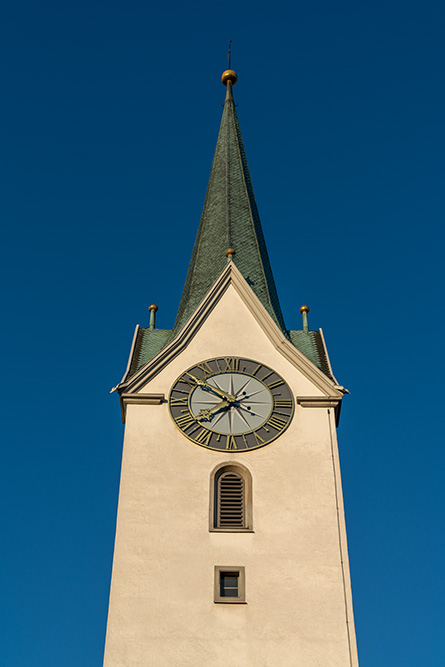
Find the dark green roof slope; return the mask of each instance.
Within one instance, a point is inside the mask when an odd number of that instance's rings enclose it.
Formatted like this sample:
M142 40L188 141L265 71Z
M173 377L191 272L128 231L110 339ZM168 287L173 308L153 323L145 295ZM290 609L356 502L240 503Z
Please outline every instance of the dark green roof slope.
M138 369L153 359L172 338L172 332L168 330L164 330L145 328L139 328L129 372L127 378L131 377ZM306 332L299 330L294 330L288 332L292 344L313 363L318 368L330 378L334 379L332 376L323 341L319 331L310 331Z
M292 330L288 332L293 345L329 378L334 380L331 370L324 343L320 331L312 331Z
M135 345L127 377L131 377L136 371L157 355L160 351L169 341L172 335L172 331L168 330L144 328L139 328L137 334Z
M225 253L228 248L233 248L236 253L234 260L236 265L264 306L282 330L286 331L257 208L231 89L232 84L229 80L222 119L201 219L174 328L174 334L179 332L221 273L227 261Z

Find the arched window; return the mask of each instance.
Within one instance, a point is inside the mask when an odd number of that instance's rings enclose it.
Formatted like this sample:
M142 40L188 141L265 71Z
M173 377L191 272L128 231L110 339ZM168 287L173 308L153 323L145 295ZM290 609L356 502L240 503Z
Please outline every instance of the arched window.
M210 531L236 532L243 531L252 532L252 482L250 473L242 464L221 464L213 472L211 476L210 521Z

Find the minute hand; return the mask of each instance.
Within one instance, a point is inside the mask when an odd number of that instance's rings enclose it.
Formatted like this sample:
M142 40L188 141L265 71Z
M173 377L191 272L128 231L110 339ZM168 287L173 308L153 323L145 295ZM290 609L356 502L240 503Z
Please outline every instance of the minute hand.
M199 385L204 387L208 390L213 392L230 402L234 402L236 400L236 396L230 394L214 386L209 384L204 380L190 374L188 375Z

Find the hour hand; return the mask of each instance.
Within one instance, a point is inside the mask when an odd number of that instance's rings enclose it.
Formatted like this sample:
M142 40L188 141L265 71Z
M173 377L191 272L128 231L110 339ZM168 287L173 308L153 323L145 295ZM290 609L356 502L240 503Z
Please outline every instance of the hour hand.
M213 418L214 414L223 408L227 408L231 404L226 400L224 400L209 409L202 409L198 414L196 419L200 421L206 420L204 421L209 421Z
M214 393L228 401L232 402L236 400L236 397L214 386L209 384L203 379L190 374L188 374L196 383L197 385L202 386L204 390L213 392Z

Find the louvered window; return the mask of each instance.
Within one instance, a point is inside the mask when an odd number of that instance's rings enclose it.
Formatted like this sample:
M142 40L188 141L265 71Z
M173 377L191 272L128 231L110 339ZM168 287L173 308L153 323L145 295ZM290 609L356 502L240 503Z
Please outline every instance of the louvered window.
M225 464L221 464L212 471L210 478L210 495L209 530L218 532L253 532L253 488L252 477L247 467L239 463L230 462Z
M245 528L245 485L244 478L238 473L231 471L220 474L217 480L216 489L216 528Z

